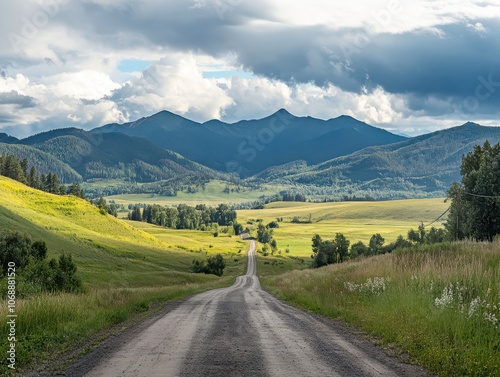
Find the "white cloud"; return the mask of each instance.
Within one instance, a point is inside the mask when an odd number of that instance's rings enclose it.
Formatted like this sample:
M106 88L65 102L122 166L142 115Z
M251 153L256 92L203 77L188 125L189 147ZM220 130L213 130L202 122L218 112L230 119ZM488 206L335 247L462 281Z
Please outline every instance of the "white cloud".
M213 79L207 79L203 77L203 67L198 66L196 58L192 54L175 59L164 59L148 68L139 76L126 83L122 90L116 91L113 97L120 105L124 113L130 113L131 117L157 112L166 109L182 115L189 116L196 120L204 120L221 117L223 109L232 103L232 99L217 85L217 81Z
M122 86L112 81L110 77L104 73L87 70L73 73L63 73L50 77L49 81L55 95L69 97L77 99L90 100L98 100L110 95L115 90Z

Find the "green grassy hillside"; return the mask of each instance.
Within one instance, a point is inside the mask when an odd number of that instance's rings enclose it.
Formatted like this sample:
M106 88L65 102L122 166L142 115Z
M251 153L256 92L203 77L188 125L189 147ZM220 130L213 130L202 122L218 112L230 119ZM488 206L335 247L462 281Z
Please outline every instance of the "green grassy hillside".
M5 230L17 230L30 234L34 240L45 240L49 249L49 259L65 252L72 255L84 284L85 292L78 294L42 294L25 298L18 292L17 310L20 320L17 329L17 355L18 367L45 360L56 352L61 351L103 329L122 321L135 312L147 310L158 302L181 297L203 290L231 284L236 276L243 273L245 266L246 243L238 237L230 237L223 234L215 240L211 233L193 232L188 235L183 231L168 230L146 224L121 221L106 214L101 214L98 209L82 199L52 195L36 190L4 177L0 177L0 229ZM222 278L212 275L190 273L192 259L205 259L207 254L223 253L228 265ZM6 372L6 365L4 359L0 363L0 373ZM0 308L0 316L6 319L6 306ZM6 334L8 330L5 323L0 325L0 332ZM6 342L0 344L0 351L5 352ZM3 290L6 285L5 279L0 279Z

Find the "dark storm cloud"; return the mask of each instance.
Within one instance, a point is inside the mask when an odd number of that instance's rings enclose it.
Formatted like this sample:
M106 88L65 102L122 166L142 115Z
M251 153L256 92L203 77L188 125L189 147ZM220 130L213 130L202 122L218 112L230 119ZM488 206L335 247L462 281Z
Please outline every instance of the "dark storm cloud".
M459 96L465 97L473 94L482 77L487 80L489 76L493 76L494 81L500 81L500 41L498 37L500 30L500 24L496 22L484 23L488 32L482 33L472 30L467 24L457 24L440 27L442 33L426 32L418 32L393 35L380 35L374 38L372 42L357 55L353 59L354 76L360 81L368 74L372 83L383 86L390 93L413 93L419 95Z
M31 108L36 106L36 102L35 102L34 98L20 94L15 91L0 93L0 105L15 105L18 109L27 108Z
M500 99L500 90L493 86L500 80L499 64L500 60L500 23L496 21L481 21L486 31L481 32L473 28L466 22L443 26L435 30L419 30L397 34L377 34L361 29L335 29L331 26L296 26L270 22L255 25L251 20L272 21L271 13L263 2L233 2L236 6L225 8L223 14L213 5L194 7L192 2L171 1L163 3L129 3L118 8L85 3L66 10L65 19L81 23L84 16L92 26L89 30L89 37L98 39L112 48L146 44L164 47L174 50L201 52L214 56L222 56L233 51L242 65L257 74L287 82L313 82L320 86L331 83L347 91L355 92L380 86L389 93L404 94L414 98L408 102L416 110L425 110L428 105L430 112L447 111L430 99L434 97L459 104L471 96L476 98L478 85L490 82L489 87L479 90L479 102L483 110L494 111L492 104Z

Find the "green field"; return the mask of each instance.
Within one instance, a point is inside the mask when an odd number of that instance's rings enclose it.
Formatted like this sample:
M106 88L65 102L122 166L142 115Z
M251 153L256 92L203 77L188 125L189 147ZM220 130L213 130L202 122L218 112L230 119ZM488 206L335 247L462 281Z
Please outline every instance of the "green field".
M257 201L263 196L270 196L279 192L282 188L278 186L271 186L267 185L261 189L249 189L241 186L239 192L235 191L227 193L223 192L227 185L230 189L235 189L239 186L216 180L212 180L206 185L205 190L200 189L197 193L178 192L177 196L161 196L150 194L128 194L108 196L104 199L113 200L118 204L122 204L126 207L130 204L142 203L149 204L170 205L183 203L192 205L199 204L203 204L215 206L221 203L229 203L234 204Z
M267 205L265 209L257 210L238 210L238 219L243 225L247 222L262 219L265 225L281 216L284 220L279 223L280 227L274 230L274 236L283 255L286 248L290 250L289 256L309 257L311 253L311 240L314 234L319 234L325 239L333 239L336 233L343 233L352 243L362 241L367 244L371 236L376 233L380 233L388 243L393 241L401 234L406 237L407 233L410 228L416 229L421 221L428 223L434 220L449 207L449 203L445 203L443 199L416 199L414 200L402 200L379 202L347 202L325 203L308 203L278 202ZM301 223L292 223L293 217L298 217ZM432 225L440 228L443 219Z
M19 366L46 359L55 352L63 350L72 344L127 318L132 314L146 310L160 302L185 296L203 290L232 284L236 276L243 274L245 267L246 243L238 237L231 237L221 232L217 239L210 233L169 230L142 223L124 222L106 214L101 214L98 208L81 199L44 193L0 176L0 229L5 230L16 230L30 234L34 240L43 240L47 243L50 258L69 252L78 266L78 274L83 280L85 292L80 294L41 294L23 298L22 281L18 286L18 316L22 318L17 329L18 338L17 359ZM224 276L220 278L213 275L194 274L189 271L193 259L205 259L207 255L222 253L227 263ZM0 316L6 318L7 306L1 306ZM6 372L6 360L1 360L0 372ZM1 323L0 332L6 334L6 323ZM7 345L4 341L0 346L3 353ZM7 285L4 278L1 284L3 291Z

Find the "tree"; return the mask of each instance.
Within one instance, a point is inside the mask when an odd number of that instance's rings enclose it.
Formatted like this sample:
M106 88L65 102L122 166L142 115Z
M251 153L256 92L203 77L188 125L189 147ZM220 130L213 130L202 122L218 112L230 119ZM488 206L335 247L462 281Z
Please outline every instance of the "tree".
M434 227L433 227L426 233L425 238L425 243L429 244L440 243L445 241L448 235L446 230L441 228L438 229Z
M196 273L214 274L218 276L223 276L223 271L226 265L224 259L220 253L215 256L209 257L206 263L202 261L193 260L192 267L192 271Z
M42 260L46 258L47 256L47 251L48 251L46 243L43 241L34 241L31 247L32 251L31 253L36 260Z
M257 240L260 242L265 244L269 243L272 239L273 234L273 230L266 227L261 223L259 223L257 233Z
M321 236L317 234L315 234L312 239L312 247L313 255L315 255L319 252L323 241L322 240Z
M468 237L479 240L491 241L495 235L500 234L500 144L492 146L487 140L482 147L478 145L462 159L461 171L462 179L461 184L456 183L452 185L448 193L452 200L449 217L446 228L451 236L455 239L461 239Z
M142 218L141 209L139 205L135 205L130 215L130 220L137 221L142 221Z
M15 263L16 269L23 269L28 264L32 249L32 241L30 236L16 231L3 234L0 234L0 258L2 266L3 275L7 274L9 261Z
M243 227L242 225L238 223L234 223L233 226L235 236L236 235L241 235L239 234L243 233Z
M357 243L351 245L351 248L350 252L351 258L353 258L357 256L366 255L368 254L368 248L362 241L358 241Z
M207 260L207 269L208 273L214 274L218 276L222 276L223 275L223 271L225 267L225 262L221 254L217 254L216 256L210 257Z
M274 239L273 238L270 242L270 245L273 253L277 251L278 249L277 241Z
M37 188L37 189L40 188L40 184L39 179L36 172L36 169L33 165L30 170L30 171L28 179L28 183L30 187Z
M369 251L371 255L379 254L385 241L385 240L379 233L373 235L370 239L369 244Z
M313 255L310 256L313 260L313 266L317 268L320 267L339 262L338 253L338 246L335 241L327 240L323 241L321 237L317 233L312 239L312 247Z
M269 228L273 228L271 229L278 228L279 228L279 225L277 221L273 221L271 222L266 226Z
M71 184L68 190L68 194L71 195L81 198L85 198L84 191L80 186L78 182L75 182Z
M67 291L74 291L81 287L81 280L76 276L77 268L76 264L73 261L71 255L62 254L59 258L58 267L56 271L54 280L55 286L58 290Z
M23 183L26 183L25 178L22 167L18 159L13 155L7 155L5 162L5 165L3 170L3 174L7 177Z
M337 250L338 259L339 263L342 263L347 258L349 251L349 249L350 241L346 239L346 237L341 233L337 233L335 238L335 242Z
M408 240L415 243L423 243L423 238L421 238L420 233L414 230L415 229L410 229L408 232Z

